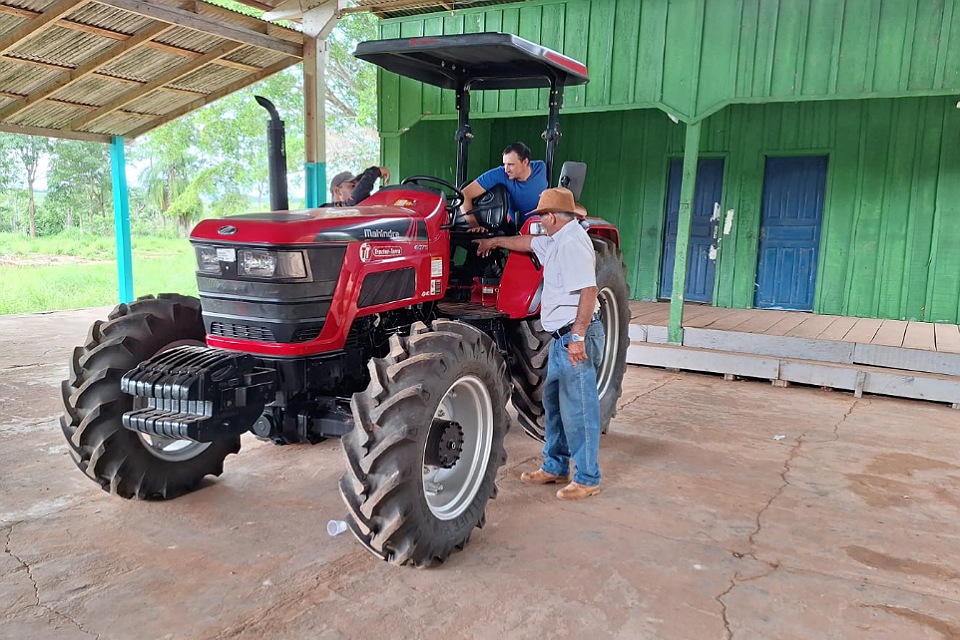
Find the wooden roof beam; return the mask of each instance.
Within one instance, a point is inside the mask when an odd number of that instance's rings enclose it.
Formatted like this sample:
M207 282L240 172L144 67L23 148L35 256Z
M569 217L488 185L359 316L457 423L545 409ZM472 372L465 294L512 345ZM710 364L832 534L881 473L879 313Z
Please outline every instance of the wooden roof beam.
M214 17L146 0L95 0L100 3L150 18L163 21L236 42L282 53L302 59L303 53L302 43L297 43L264 33L260 33L248 28L234 25Z
M105 143L109 144L112 140L112 136L101 134L82 132L74 132L38 127L16 125L0 122L0 131L17 134L32 136L43 136L47 137Z
M109 39L123 41L131 38L129 34L111 30L100 27L66 19L61 19L56 26L66 29L90 34ZM177 55L194 58L199 57L202 53L187 49L154 41L146 42L145 47ZM39 12L12 6L0 4L0 13L31 19L41 14ZM219 60L213 64L245 71L259 71L260 67L255 66L229 60Z
M57 0L43 11L22 24L9 31L0 38L0 54L3 54L47 28L64 15L90 0Z
M125 133L124 138L135 138L155 128L213 102L249 85L259 81L300 62L291 58L287 58L263 69L259 72L238 80L211 93L206 96L181 106L163 115L161 121L144 125Z
M0 121L8 119L12 116L25 110L56 92L93 73L100 67L117 57L135 48L170 29L173 25L162 23L156 23L148 26L126 40L110 47L92 59L74 69L64 76L54 80L20 100L0 109Z
M127 92L115 99L110 101L92 113L71 122L65 128L69 130L77 130L143 96L183 77L210 63L214 60L230 53L244 45L237 42L228 42L196 59L169 71L142 86Z

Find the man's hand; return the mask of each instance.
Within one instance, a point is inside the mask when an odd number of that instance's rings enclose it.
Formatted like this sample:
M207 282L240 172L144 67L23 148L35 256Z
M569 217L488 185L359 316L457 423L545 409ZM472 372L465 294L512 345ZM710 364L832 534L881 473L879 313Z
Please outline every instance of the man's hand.
M497 248L497 242L498 238L487 238L485 239L481 239L473 240L472 242L478 245L477 250L478 257L487 257L493 249Z
M384 167L379 167L381 175L381 185L388 185L391 175L391 174L388 168Z
M587 356L584 342L574 342L572 338L568 340L567 349L571 365L575 365L580 361L586 360Z

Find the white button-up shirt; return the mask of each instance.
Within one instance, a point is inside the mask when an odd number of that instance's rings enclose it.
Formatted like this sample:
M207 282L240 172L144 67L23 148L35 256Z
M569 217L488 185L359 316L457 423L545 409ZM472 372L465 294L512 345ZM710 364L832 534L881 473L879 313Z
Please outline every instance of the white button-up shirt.
M553 332L573 322L576 318L581 289L596 286L595 263L595 252L588 234L575 219L566 224L552 236L537 236L532 239L532 248L543 266L544 283L541 300L541 321L545 330Z

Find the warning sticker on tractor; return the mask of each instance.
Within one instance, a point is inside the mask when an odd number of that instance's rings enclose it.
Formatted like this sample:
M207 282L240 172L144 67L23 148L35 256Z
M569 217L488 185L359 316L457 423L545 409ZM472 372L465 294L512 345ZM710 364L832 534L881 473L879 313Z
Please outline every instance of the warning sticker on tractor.
M441 279L435 279L431 281L431 295L439 295L441 292Z
M443 257L431 257L431 278L443 277Z
M397 199L393 204L393 206L402 207L410 207L415 203L411 200L407 199Z
M233 248L217 248L216 253L218 261L227 262L236 262L236 250Z

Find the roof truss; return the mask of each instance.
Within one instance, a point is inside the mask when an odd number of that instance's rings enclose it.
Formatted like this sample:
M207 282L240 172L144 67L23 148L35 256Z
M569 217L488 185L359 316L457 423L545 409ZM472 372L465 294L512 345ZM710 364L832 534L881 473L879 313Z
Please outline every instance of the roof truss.
M301 61L303 54L303 37L301 33L196 0L54 0L42 8L28 9L11 4L14 0L0 1L0 131L106 141L113 136L134 137ZM157 92L163 93L146 101L140 100Z

